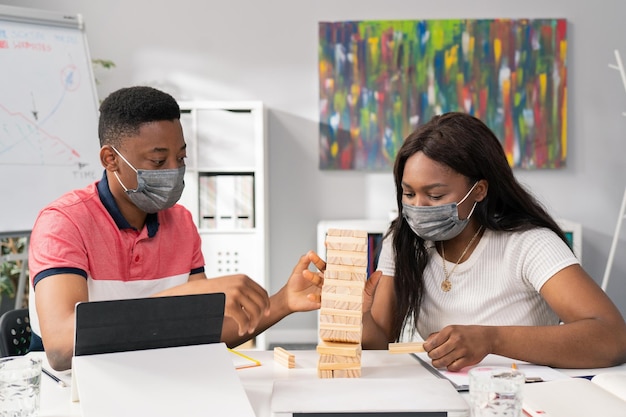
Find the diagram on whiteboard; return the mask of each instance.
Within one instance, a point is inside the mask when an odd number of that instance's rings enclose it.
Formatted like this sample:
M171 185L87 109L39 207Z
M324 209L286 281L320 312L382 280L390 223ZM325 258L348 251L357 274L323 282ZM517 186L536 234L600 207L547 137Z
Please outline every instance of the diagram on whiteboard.
M99 148L97 141L97 112L89 64L85 58L84 45L81 39L82 33L77 30L18 25L8 22L0 26L0 62L12 61L10 66L2 65L3 69L0 79L0 131L0 165L36 165L67 166L76 175L95 176L94 168L100 173L100 167L89 167L95 151Z
M18 231L30 230L40 210L66 192L87 186L101 178L104 169L99 160L99 142L97 134L98 103L84 28L80 16L0 5L0 196L15 203L5 205L0 220L0 234Z

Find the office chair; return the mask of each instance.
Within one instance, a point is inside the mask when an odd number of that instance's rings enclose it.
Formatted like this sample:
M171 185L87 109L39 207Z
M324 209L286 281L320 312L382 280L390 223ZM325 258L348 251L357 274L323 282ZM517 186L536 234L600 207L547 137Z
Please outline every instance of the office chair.
M0 318L0 357L13 356L21 356L26 354L29 350L31 336L31 332L29 316L29 311L26 307L22 309L16 309L5 312Z

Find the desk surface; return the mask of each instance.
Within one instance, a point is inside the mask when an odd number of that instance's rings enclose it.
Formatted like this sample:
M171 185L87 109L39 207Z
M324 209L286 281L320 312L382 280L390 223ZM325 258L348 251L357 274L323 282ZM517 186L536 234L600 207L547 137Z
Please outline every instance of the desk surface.
M305 380L312 379L317 380L317 365L318 355L316 351L290 351L295 355L296 367L289 369L273 361L273 351L255 351L251 350L244 352L261 361L261 366L237 370L252 407L258 417L271 417L270 405L273 382L282 379ZM400 379L429 378L437 378L409 354L391 354L387 351L374 351L364 350L362 354L362 378L393 378ZM68 381L68 387L61 387L50 378L43 374L40 417L65 417L81 415L79 403L71 403L71 394L69 372L60 374L63 380ZM626 364L614 368L598 369L570 369L561 371L571 376L591 375L609 372L626 372ZM28 355L43 356L46 364L45 355L33 352Z

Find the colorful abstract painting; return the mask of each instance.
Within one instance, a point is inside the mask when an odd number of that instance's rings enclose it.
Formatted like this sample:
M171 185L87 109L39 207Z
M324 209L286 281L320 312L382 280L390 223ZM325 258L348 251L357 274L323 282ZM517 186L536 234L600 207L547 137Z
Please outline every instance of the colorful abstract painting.
M511 167L524 169L559 168L565 165L567 150L567 44L565 19L490 19L470 20L371 21L325 22L319 23L320 157L320 169L389 171L404 139L415 128L435 115L451 111L462 111L480 118L491 128L501 141Z

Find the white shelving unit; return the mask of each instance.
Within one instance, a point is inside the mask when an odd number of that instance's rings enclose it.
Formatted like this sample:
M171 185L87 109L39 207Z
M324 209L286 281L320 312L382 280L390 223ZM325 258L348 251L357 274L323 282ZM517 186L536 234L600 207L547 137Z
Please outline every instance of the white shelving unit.
M240 273L248 275L262 286L268 288L269 267L268 244L267 149L266 116L263 104L257 101L235 102L201 101L179 102L181 110L181 120L187 145L187 167L185 179L186 186L180 202L190 210L201 235L206 274L209 278ZM260 334L255 341L255 346L265 350L265 336Z

